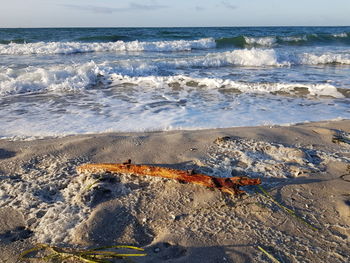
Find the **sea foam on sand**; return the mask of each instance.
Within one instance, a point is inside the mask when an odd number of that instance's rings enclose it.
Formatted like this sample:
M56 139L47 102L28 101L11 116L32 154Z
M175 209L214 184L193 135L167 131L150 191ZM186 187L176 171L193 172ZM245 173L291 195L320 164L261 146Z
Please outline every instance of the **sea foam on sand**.
M8 162L8 166L13 166L15 171L1 175L0 198L0 205L4 208L9 207L14 208L22 213L26 221L26 226L34 232L33 241L42 243L59 244L71 243L76 241L76 233L80 225L84 223L99 204L114 198L131 198L130 204L136 204L137 200L133 193L133 179L129 176L117 176L86 174L77 174L76 167L81 163L91 162L91 157L70 158L66 155L50 153L46 155L31 158L19 167L15 162ZM264 187L276 184L273 180L304 177L312 178L312 174L326 171L329 162L350 163L350 157L343 155L350 152L350 148L343 148L338 152L331 152L324 150L316 149L312 146L291 146L255 139L246 139L235 137L222 137L209 144L202 157L193 160L191 165L200 172L219 177L238 176L262 177ZM141 179L154 187L160 187L164 181L156 178ZM350 137L346 132L341 135ZM142 136L139 141L142 145ZM103 143L100 147L105 147Z

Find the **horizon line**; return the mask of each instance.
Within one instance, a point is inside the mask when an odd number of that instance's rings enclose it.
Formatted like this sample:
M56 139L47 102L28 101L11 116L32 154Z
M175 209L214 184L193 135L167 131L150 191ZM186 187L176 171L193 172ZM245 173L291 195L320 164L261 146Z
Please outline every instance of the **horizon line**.
M219 28L217 27L226 28L239 28L260 27L264 28L269 27L350 27L350 25L261 25L257 26L251 25L246 25L242 26L53 26L31 27L1 27L0 25L0 29L54 29L75 28Z

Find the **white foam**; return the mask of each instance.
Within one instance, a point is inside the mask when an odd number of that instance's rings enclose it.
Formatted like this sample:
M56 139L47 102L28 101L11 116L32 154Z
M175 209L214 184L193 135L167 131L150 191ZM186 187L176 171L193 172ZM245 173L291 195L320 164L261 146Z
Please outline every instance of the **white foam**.
M247 44L253 45L257 45L270 47L274 45L276 43L277 39L274 37L247 37L245 36L244 38Z
M154 76L161 70L167 69L172 70L181 68L204 67L204 68L230 66L284 66L289 64L286 62L279 62L274 50L245 49L243 50L235 50L231 52L226 52L209 54L205 56L199 56L188 59L159 60L141 61L132 61L128 60L120 61L116 64L106 63L97 64L93 61L81 64L58 65L50 66L44 68L31 66L20 69L14 69L4 66L0 67L0 96L30 92L51 91L75 91L88 88L100 81L108 80L110 73L133 76Z
M132 76L155 75L160 69L165 70L200 67L201 68L236 66L261 67L271 66L278 67L287 67L295 65L309 65L334 63L345 64L350 64L350 55L344 52L340 53L330 53L330 52L322 54L304 53L300 54L294 53L280 53L280 54L273 49L261 49L254 48L250 49L239 49L231 51L214 53L209 53L204 56L194 56L190 58L184 59L151 60L146 62L142 61L120 61L117 70L119 73Z
M289 63L287 62L279 62L277 58L276 53L273 49L245 49L241 50L235 50L227 54L225 54L225 56L228 62L233 65L252 66L280 66L289 65Z
M207 173L214 176L223 177L229 177L233 175L246 175L254 177L286 178L304 176L308 176L313 172L318 172L323 170L329 161L342 161L350 164L350 159L337 153L314 150L311 145L309 148L299 147L292 147L279 144L260 141L225 137L215 140L216 145L211 147L209 153L209 158L203 159L199 164L205 167ZM347 152L346 149L343 153Z
M250 83L233 81L228 79L208 78L194 78L181 75L176 76L164 77L149 76L147 77L131 77L118 74L112 74L111 76L113 81L112 85L119 85L125 83L132 83L136 85L156 87L170 86L177 82L183 88L200 87L205 87L209 89L234 89L243 93L258 93L262 94L282 92L292 95L300 95L301 91L303 96L328 96L336 98L343 98L344 96L339 92L335 86L328 84L314 84L292 83Z
M144 77L134 77L112 74L108 77L113 81L110 86L102 89L98 87L74 94L54 96L50 94L40 95L36 101L36 95L30 97L24 96L4 98L5 103L11 102L11 107L3 107L0 113L0 136L7 137L21 137L60 136L74 134L109 132L127 132L213 128L221 128L243 126L252 126L270 124L296 123L306 121L319 121L338 117L349 118L348 104L334 103L330 96L337 96L342 97L333 86L329 85L290 83L255 83L237 82L216 78L194 78L181 75L169 77L152 76ZM327 95L327 99L320 98L315 100L315 96ZM275 92L281 96L270 95Z
M345 53L339 54L327 52L328 53L321 54L305 53L300 56L300 63L303 64L315 65L320 64L335 64L333 63L339 64L343 64L350 65L350 55L349 53Z
M344 32L342 33L333 34L333 37L344 38L348 37L348 34Z
M0 54L5 55L18 55L41 54L71 54L75 53L98 52L134 51L158 51L162 52L187 51L195 49L206 49L215 48L216 44L214 38L204 38L206 39L192 40L162 41L150 42L144 42L136 41L126 42L122 41L102 43L97 42L95 43L67 42L44 42L20 44L12 43L6 45L2 44L0 46Z
M109 81L113 80L114 82L131 83L138 84L151 81L156 86L177 82L182 86L186 87L186 82L194 81L201 85L210 88L219 88L224 86L234 88L244 93L270 93L282 91L297 95L299 94L293 90L297 87L307 89L310 96L331 96L337 98L341 98L342 96L335 87L329 84L275 83L249 83L233 81L228 79L212 78L194 78L183 75L168 76L162 77L157 76L161 70L173 70L197 67L205 67L203 68L230 66L251 66L255 67L274 66L289 66L290 62L280 60L273 49L243 49L230 52L215 53L204 56L192 57L191 59L155 60L151 60L147 62L141 61L119 61L117 64L113 63L103 63L97 64L93 61L80 64L59 65L49 66L45 68L31 66L26 68L18 69L14 69L6 67L0 67L0 96L33 92L73 92L87 89L101 82L107 85ZM350 55L326 54L320 56L305 53L297 63L306 64L333 63L346 63L350 64Z
M99 190L92 186L98 185L100 190L102 187L110 190L112 196L125 194L128 190L123 184L111 184L104 185L91 175L81 174L77 174L76 170L76 166L82 163L87 163L86 159L70 159L65 156L54 154L32 159L20 168L18 164L12 163L17 170L15 174L9 174L8 176L0 177L2 181L0 185L0 207L8 207L15 208L23 214L26 224L34 233L33 239L35 242L51 244L70 243L75 239L75 231L81 222L87 219L92 210L91 208L99 202L105 201L106 199L98 200Z
M213 67L234 66L251 66L255 67L272 66L286 66L291 65L285 61L279 61L277 57L276 52L272 49L254 49L247 49L237 50L226 52L214 53L208 54L204 57L194 57L190 59L184 60L178 59L174 61L169 61L165 63L162 63L158 66L174 68L206 67L205 68Z
M204 56L196 56L185 59L177 59L155 60L146 62L142 61L131 61L127 60L123 61L119 61L118 65L114 67L111 71L124 75L135 76L157 75L157 72L161 70L187 69L192 68L212 68L232 66L245 66L256 67L273 66L277 67L290 66L291 62L280 60L273 49L254 49L246 49L215 53L210 53Z
M82 161L74 160L70 160L64 156L46 156L41 159L33 159L26 165L22 167L18 167L18 174L13 174L8 177L1 179L2 183L0 186L0 207L11 207L17 209L22 212L29 228L33 231L36 242L57 244L63 242L69 242L72 238L71 233L76 226L86 218L90 209L87 205L77 199L77 195L86 188L82 180L78 180L75 170L75 165ZM21 180L13 180L12 176L20 176Z
M0 95L18 94L22 93L42 91L72 91L87 88L91 85L96 84L99 75L103 75L103 73L94 62L89 62L84 64L72 65L60 65L44 68L31 66L23 69L19 69L15 70L10 68L4 67L0 67Z
M301 37L297 36L296 36L280 37L281 40L288 42L296 42L303 41L307 41L307 37L305 35Z

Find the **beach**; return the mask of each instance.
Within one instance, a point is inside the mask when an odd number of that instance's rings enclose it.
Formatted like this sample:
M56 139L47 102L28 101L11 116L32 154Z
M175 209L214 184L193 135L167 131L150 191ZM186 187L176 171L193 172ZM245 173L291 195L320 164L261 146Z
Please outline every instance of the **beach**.
M349 193L350 175L350 26L282 26L220 27L86 27L0 28L0 262L31 261L19 258L22 253L40 244L46 249L25 256L60 261L58 255L76 253L76 261L88 253L87 259L105 263L94 249L103 246L102 255L111 257L111 246L135 246L144 250L127 247L117 248L118 253L146 253L132 258L133 262L318 262L349 262L350 246ZM124 168L136 167L142 174L88 170L81 169L83 164L124 163ZM172 171L177 168L176 173L187 176L188 181L163 178L153 171ZM208 183L204 186L192 184L199 177ZM261 185L237 186L250 180ZM240 191L245 191L244 195L228 195ZM129 261L115 257L115 262ZM150 170L154 176L146 176Z
M0 140L0 246L1 262L16 262L20 253L38 243L42 243L64 247L88 248L109 245L134 245L145 249L148 256L133 258L133 262L273 262L258 248L261 247L280 262L348 262L350 253L350 120L336 120L279 126L273 125L216 129L86 134L25 140L13 138ZM241 187L247 194L241 197L230 196L218 190L162 178L121 174L103 174L77 173L76 167L85 163L122 163L129 159L135 164L144 164L186 170L192 169L205 174L218 177L241 176L261 178L263 187L273 199L255 186Z

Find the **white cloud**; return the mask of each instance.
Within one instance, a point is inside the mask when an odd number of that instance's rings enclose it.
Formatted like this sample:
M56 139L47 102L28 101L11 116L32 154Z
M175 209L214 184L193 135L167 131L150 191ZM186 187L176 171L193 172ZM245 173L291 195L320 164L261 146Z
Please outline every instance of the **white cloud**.
M202 11L206 9L205 7L199 6L195 6L195 10L198 11Z
M233 4L226 0L222 1L221 0L221 5L225 7L225 8L232 9L237 9L237 6Z
M81 10L96 13L111 14L117 12L125 12L138 10L143 11L151 11L161 9L169 7L168 6L156 4L157 3L149 4L140 4L132 2L127 5L129 6L117 8L101 6L89 5L80 5L64 4L63 6L67 8Z

